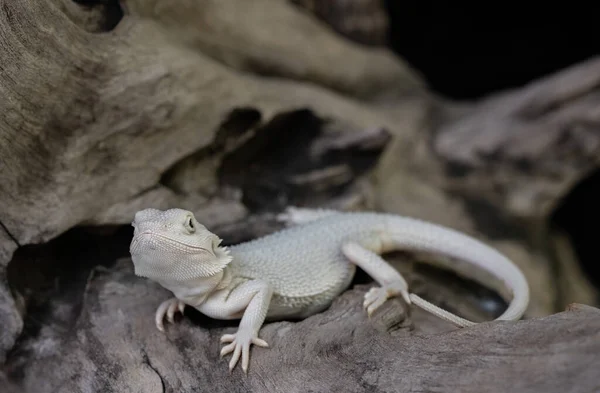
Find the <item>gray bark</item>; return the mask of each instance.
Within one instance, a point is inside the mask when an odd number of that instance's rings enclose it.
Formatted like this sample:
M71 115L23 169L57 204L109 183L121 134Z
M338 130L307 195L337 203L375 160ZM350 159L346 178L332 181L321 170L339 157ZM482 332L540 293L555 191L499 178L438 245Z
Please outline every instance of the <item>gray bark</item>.
M444 324L432 325L429 315L414 310L411 323L407 323L405 309L400 301L390 302L369 320L360 306L367 287L360 286L343 294L328 310L304 321L268 323L261 331L261 337L271 345L268 349L256 348L252 349L251 366L247 376L238 368L230 375L226 360L219 357L219 335L235 331L235 325L208 320L191 312L168 327L165 334L159 332L152 323L155 306L168 297L167 290L134 277L129 260L108 271L99 271L90 279L78 318L45 328L35 345L27 346L29 359L18 366L24 374L24 387L30 391L43 392L101 391L188 392L196 391L227 392L301 392L312 391L377 392L450 391L473 392L593 392L600 388L597 371L600 342L600 310L584 306L543 318L519 322L488 323L460 330Z

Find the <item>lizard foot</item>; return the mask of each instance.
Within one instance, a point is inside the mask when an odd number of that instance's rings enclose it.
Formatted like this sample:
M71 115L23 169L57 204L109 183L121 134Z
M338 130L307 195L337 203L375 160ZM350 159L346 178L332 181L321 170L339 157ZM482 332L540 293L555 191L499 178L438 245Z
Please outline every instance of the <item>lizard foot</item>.
M239 360L241 355L242 361L242 369L247 375L248 364L249 366L250 349L250 345L253 344L260 347L268 347L268 343L265 341L259 338L257 334L249 332L246 330L238 330L238 332L234 334L225 334L220 338L221 343L230 343L222 348L220 355L222 357L227 354L233 352L232 358L229 363L229 370L231 372Z
M402 284L399 283L396 285L391 284L383 287L373 287L365 294L364 299L363 306L367 311L369 319L373 313L390 298L399 295L401 295L407 304L411 304L408 291Z
M155 316L155 322L156 326L159 331L164 332L164 328L163 321L166 314L167 320L173 324L175 312L178 311L183 314L185 307L185 303L180 300L176 298L172 298L165 301L157 308Z

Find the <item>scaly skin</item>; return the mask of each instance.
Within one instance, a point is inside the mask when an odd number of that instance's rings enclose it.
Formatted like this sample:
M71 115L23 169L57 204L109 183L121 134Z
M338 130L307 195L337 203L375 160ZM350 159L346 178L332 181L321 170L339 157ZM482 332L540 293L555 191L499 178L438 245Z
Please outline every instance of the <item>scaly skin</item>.
M179 209L165 210L147 209L137 212L133 223L135 230L130 249L136 274L154 280L174 293L174 297L162 303L156 311L156 327L163 332L164 316L172 323L175 312L183 312L186 304L215 319L241 319L237 333L223 335L221 355L233 353L228 367L231 371L241 358L242 371L247 372L251 345L269 346L257 335L264 321L286 318L304 318L327 308L335 298L348 287L358 265L380 285L367 292L363 305L369 316L389 298L400 296L409 304L414 304L462 327L474 324L441 309L409 292L405 279L378 255L393 250L415 250L433 252L464 260L484 269L501 279L512 292L513 300L499 320L517 320L523 315L529 300L528 284L520 270L501 254L473 238L453 230L419 220L381 213L344 213L335 211L290 208L280 218L293 226L279 232L228 248L220 246L221 240L198 222L191 212Z

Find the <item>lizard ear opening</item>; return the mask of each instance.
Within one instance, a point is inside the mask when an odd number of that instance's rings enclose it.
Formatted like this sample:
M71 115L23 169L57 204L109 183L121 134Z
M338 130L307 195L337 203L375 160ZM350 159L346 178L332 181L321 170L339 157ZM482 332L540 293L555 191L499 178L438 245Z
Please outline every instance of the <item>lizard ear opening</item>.
M189 233L194 233L196 229L196 227L194 221L194 217L190 215L186 217L185 226Z

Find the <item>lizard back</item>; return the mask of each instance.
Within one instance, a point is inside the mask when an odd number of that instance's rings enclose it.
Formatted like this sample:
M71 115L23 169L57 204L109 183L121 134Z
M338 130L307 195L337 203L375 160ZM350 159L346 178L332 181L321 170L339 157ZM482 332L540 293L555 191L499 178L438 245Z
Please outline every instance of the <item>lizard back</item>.
M378 213L344 213L321 218L311 222L285 229L267 236L230 247L233 260L229 265L234 278L261 279L267 281L273 286L274 294L269 315L279 315L288 310L303 310L300 314L308 314L327 307L331 300L349 286L355 272L355 265L349 262L340 249L346 241L359 241L384 228L386 220Z

